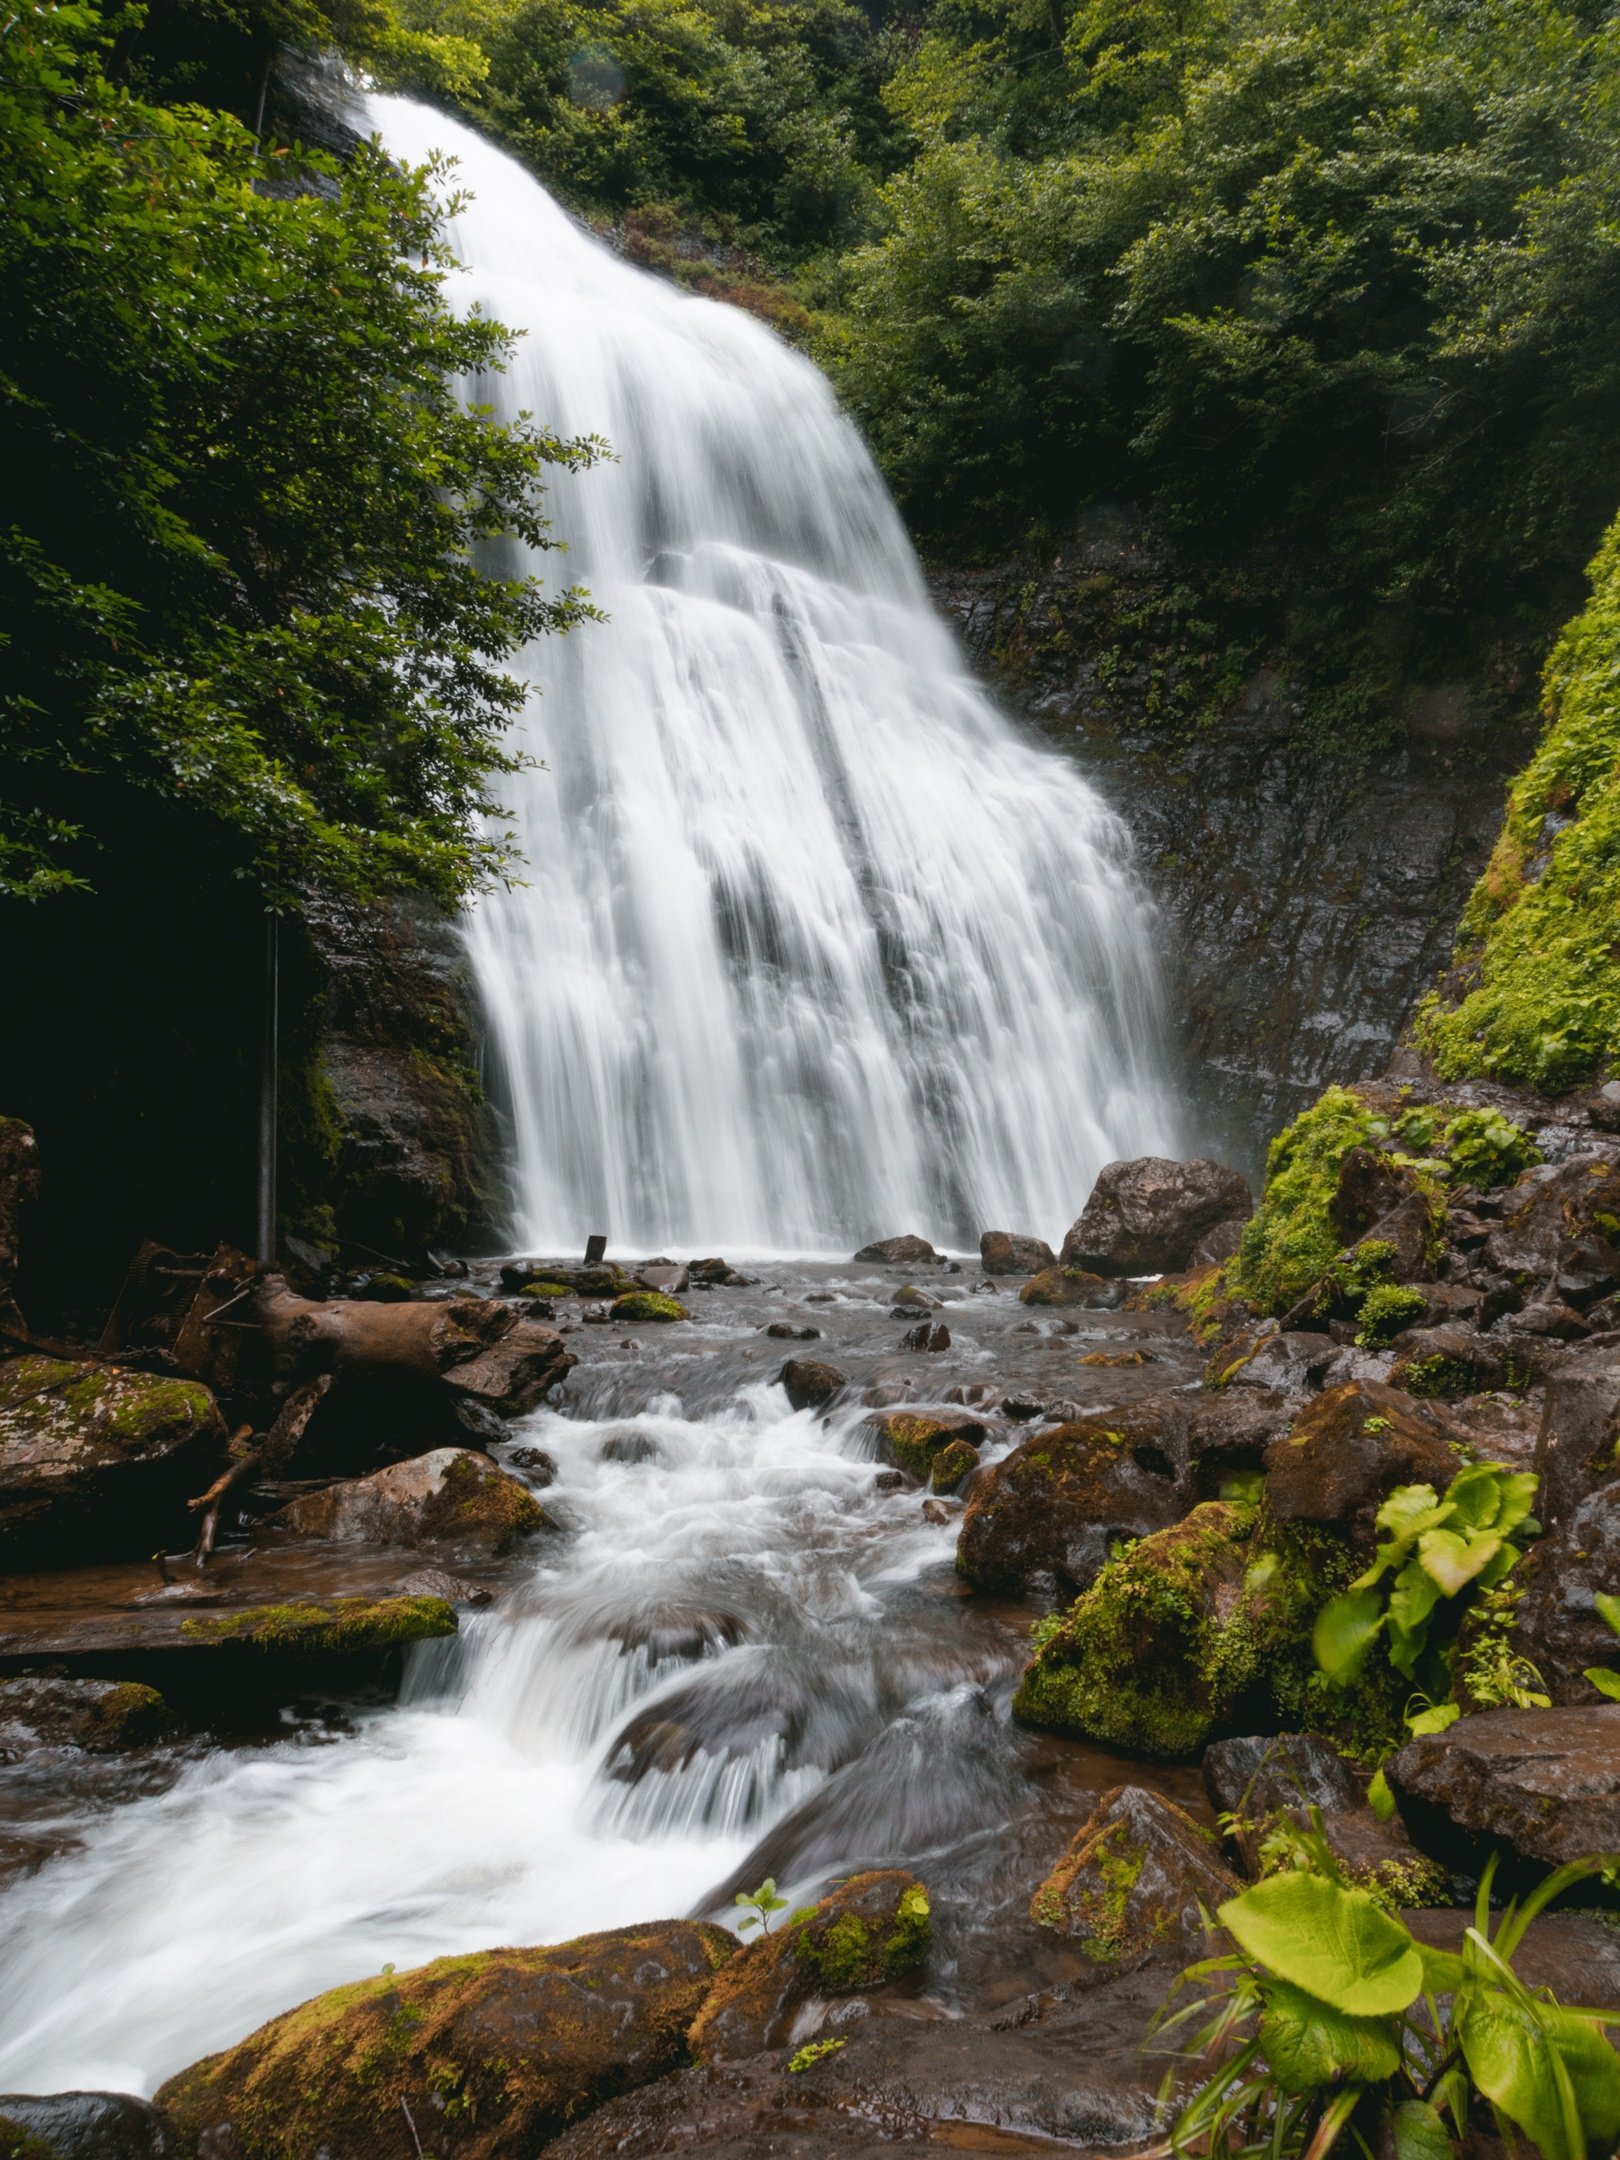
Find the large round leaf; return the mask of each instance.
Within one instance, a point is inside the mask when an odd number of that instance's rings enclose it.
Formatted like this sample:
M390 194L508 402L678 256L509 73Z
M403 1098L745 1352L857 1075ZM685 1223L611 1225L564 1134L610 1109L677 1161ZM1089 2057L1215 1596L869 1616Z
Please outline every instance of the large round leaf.
M1258 2035L1263 2055L1279 2085L1288 2093L1304 2093L1337 2082L1379 2083L1396 2075L1401 2059L1399 2021L1393 2016L1375 2018L1351 2016L1283 1981L1264 1984L1264 2007Z
M1360 2017L1379 2017L1406 2010L1422 1989L1424 1967L1410 1932L1378 1907L1369 1896L1301 1871L1285 1871L1262 1881L1220 1907L1218 1919L1244 1951L1270 1973L1339 2010Z
M1514 2002L1503 1994L1493 1993L1475 2002L1462 2022L1459 2036L1468 2070L1479 2090L1522 2130L1545 2160L1586 2160L1586 2140L1572 2083L1563 2057L1533 2005Z

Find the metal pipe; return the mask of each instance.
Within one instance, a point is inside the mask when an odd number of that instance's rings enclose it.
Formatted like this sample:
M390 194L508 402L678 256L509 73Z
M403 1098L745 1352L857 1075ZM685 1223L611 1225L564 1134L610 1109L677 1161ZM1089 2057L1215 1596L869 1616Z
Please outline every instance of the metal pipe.
M256 1254L262 1264L273 1264L276 1255L279 1026L279 916L268 912L265 918L263 1028L258 1133Z

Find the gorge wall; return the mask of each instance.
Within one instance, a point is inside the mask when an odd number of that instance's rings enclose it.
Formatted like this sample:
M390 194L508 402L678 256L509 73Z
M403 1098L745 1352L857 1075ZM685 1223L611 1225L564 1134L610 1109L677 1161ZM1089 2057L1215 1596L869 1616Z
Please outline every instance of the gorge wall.
M1488 855L1502 818L1505 787L1537 732L1539 651L1506 656L1478 680L1409 686L1391 743L1323 746L1302 727L1302 703L1272 668L1256 667L1236 697L1193 719L1201 674L1220 657L1200 648L1173 559L1129 520L1116 520L1043 565L1020 562L931 574L936 601L955 624L973 662L1048 740L1076 752L1134 831L1145 876L1161 910L1161 948L1193 1109L1190 1141L1225 1159L1257 1167L1267 1139L1332 1080L1349 1082L1384 1071L1412 1007L1445 967L1460 910Z

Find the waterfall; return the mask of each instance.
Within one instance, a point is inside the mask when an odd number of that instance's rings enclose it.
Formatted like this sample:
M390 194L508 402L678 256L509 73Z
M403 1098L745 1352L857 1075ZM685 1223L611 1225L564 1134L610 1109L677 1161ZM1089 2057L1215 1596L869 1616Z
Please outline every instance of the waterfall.
M408 99L373 97L369 115L391 152L414 163L446 150L471 198L452 231L465 271L453 292L524 333L512 368L478 389L501 411L608 438L618 461L552 482L551 516L570 552L538 562L542 575L584 584L611 620L531 648L523 746L542 762L509 783L526 883L478 903L468 932L516 1147L514 1240L537 1250L570 1250L599 1228L621 1249L704 1243L757 1251L828 1250L905 1229L960 1246L988 1225L1061 1232L1105 1160L1173 1145L1158 1053L1150 920L1121 823L1070 763L1023 740L971 677L929 602L917 563L878 473L819 371L746 312L691 296L627 264L585 232L510 158L466 128Z

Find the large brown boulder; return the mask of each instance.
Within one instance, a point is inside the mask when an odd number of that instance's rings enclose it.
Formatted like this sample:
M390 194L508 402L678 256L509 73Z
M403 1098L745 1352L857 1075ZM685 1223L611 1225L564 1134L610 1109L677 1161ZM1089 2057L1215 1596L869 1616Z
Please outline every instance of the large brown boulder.
M1521 1859L1550 1868L1591 1855L1620 1853L1620 1703L1547 1709L1499 1709L1463 1717L1442 1732L1413 1739L1388 1763L1386 1773L1419 1835L1439 1816L1471 1840L1507 1847Z
M1461 1436L1443 1412L1394 1388L1370 1381L1353 1381L1324 1392L1303 1410L1287 1435L1271 1443L1265 1456L1267 1498L1276 1520L1326 1525L1362 1541L1374 1537L1376 1510L1398 1485L1426 1482L1442 1492L1461 1464L1456 1444Z
M348 2160L397 2160L412 2149L406 2122L441 2160L522 2160L602 2101L666 2075L689 2061L686 2030L736 1944L724 1929L695 1921L666 1921L591 1935L551 1948L506 1948L443 1958L406 1974L389 1973L333 1990L273 2020L232 2048L205 2059L171 2079L156 2097L190 2146L244 2160L304 2160L321 2149Z
M826 1362L808 1359L788 1359L775 1377L783 1388L792 1410L820 1409L848 1384L848 1376L840 1369Z
M549 1519L524 1482L471 1450L446 1448L408 1459L360 1479L343 1481L297 1499L270 1519L270 1525L300 1536L388 1546L442 1545L477 1554L499 1555L508 1552L519 1539L549 1526Z
M1124 1292L1121 1285L1081 1268L1069 1266L1050 1266L1029 1277L1019 1292L1020 1301L1026 1305L1058 1308L1115 1309L1123 1302Z
M14 1285L18 1267L21 1225L25 1206L37 1197L39 1185L38 1149L33 1129L18 1119L0 1116L0 1336L26 1337L26 1325L14 1299Z
M212 1394L198 1382L136 1373L110 1366L28 1354L0 1362L0 1565L13 1568L45 1566L59 1560L141 1555L185 1522L183 1502L208 1486L223 1453L226 1432Z
M1107 1276L1177 1271L1187 1267L1201 1238L1221 1223L1253 1213L1253 1197L1247 1182L1240 1174L1205 1158L1183 1162L1151 1156L1105 1165L1082 1212L1064 1239L1061 1262Z
M980 1264L985 1275L1029 1276L1057 1265L1057 1256L1045 1241L1035 1237L999 1231L986 1231L980 1238Z
M904 1871L878 1871L853 1876L802 1918L795 1919L754 1943L720 1973L689 2030L693 2055L702 2063L744 2059L786 2042L799 2009L814 1999L857 1994L903 1977L921 1963L930 1945L930 1907L924 1887Z
M1161 1957L1182 1965L1209 1952L1200 1906L1211 1912L1239 1890L1238 1880L1220 1859L1214 1835L1174 1804L1140 1787L1125 1784L1107 1791L1030 1903L1030 1918L1075 1940L1087 1958L1122 1969Z
M863 1247L854 1256L855 1263L907 1266L937 1262L940 1256L927 1240L917 1235L907 1234L874 1241Z
M1037 1433L979 1476L967 1504L957 1551L957 1569L978 1588L1015 1592L1040 1584L1071 1598L1088 1586L1105 1562L1111 1542L1121 1536L1138 1538L1176 1522L1186 1510L1171 1464L1157 1446L1157 1418L1123 1411Z

